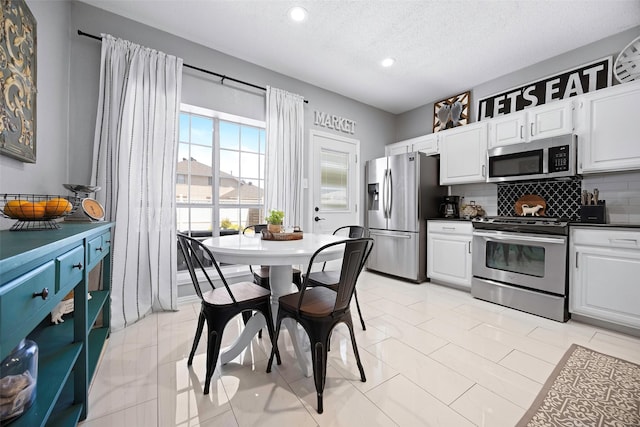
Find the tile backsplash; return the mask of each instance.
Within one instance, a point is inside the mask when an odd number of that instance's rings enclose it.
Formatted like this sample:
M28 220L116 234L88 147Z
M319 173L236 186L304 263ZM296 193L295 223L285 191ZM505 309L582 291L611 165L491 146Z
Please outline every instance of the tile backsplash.
M541 181L537 183L546 182L540 190L535 187L526 187L532 183L506 183L502 184L482 183L450 186L450 194L462 196L461 204L475 203L483 206L488 216L503 215L514 215L513 207L518 197L525 194L538 194L546 200L549 206L547 212L549 216L565 215L557 212L567 212L570 218L577 220L581 189L593 192L594 188L599 188L599 198L606 201L608 223L627 224L640 224L640 171L584 175L581 180L576 180L562 184L562 181L554 181L560 183L559 187L554 186L551 181ZM501 192L499 186L506 186Z
M606 200L607 220L608 223L628 224L640 224L640 172L637 171L633 172L599 174L595 175L584 175L582 181L582 187L586 190L592 192L594 188L598 188L599 192L599 199Z
M581 179L572 179L568 180L544 180L525 182L497 183L497 200L498 204L497 209L499 216L515 216L515 203L521 197L527 195L536 195L542 197L546 202L546 216L553 217L564 218L576 221L580 218L579 211L580 203L581 183Z

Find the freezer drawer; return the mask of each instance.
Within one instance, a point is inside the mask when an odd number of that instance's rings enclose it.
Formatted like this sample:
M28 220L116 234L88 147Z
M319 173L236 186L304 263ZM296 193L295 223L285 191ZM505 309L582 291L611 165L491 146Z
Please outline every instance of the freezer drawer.
M426 250L426 234L424 231L417 233L380 230L370 229L370 236L374 239L375 243L372 252L369 257L367 264L368 269L404 278L418 282L423 282L426 278L425 270L426 260L425 252Z

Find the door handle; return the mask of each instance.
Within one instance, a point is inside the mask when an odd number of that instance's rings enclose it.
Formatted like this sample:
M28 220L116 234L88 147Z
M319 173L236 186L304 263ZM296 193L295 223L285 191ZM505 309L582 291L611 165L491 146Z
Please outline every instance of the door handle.
M321 218L317 216L314 218L314 221L319 222L317 221L325 220L325 218Z

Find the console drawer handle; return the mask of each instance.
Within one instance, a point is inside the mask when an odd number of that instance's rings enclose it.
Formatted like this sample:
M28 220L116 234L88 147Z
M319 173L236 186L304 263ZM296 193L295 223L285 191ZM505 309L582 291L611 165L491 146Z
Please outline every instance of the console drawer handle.
M40 297L44 300L46 300L48 297L49 293L48 288L43 288L41 292L37 293L34 292L33 294L33 298Z
M77 269L81 270L83 266L82 263L77 263L79 264L72 265L72 268L79 268Z

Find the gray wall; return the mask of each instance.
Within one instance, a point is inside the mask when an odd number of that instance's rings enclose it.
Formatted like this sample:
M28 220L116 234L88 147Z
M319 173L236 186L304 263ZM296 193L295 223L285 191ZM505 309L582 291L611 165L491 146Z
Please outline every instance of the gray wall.
M611 55L614 61L621 50L636 37L640 34L640 26L601 40L512 73L499 77L470 89L471 93L471 103L470 107L471 123L477 120L477 100L544 77ZM432 133L433 123L433 104L440 99L434 99L430 103L399 115L396 119L396 129L394 142ZM615 78L612 83L616 83Z
M159 50L182 57L185 63L207 69L264 87L269 85L302 95L310 101L305 106L305 138L308 142L309 130L316 129L360 140L362 170L364 161L384 155L384 145L393 139L395 116L391 114L328 91L271 71L111 13L78 2L27 0L28 4L38 23L37 163L28 164L0 155L0 192L11 193L65 194L63 183L89 183L90 179L99 82L100 42L77 34L77 29L95 35L107 33ZM264 92L226 82L222 85L219 78L185 68L183 78L182 102L264 121ZM313 125L314 110L355 120L357 124L355 134L345 134ZM7 228L7 221L0 221L0 228Z
M37 124L36 131L36 163L25 163L0 154L0 193L57 194L67 194L61 184L67 182L69 165L68 161L69 91L69 43L68 30L70 25L68 3L26 1L37 22L37 69L36 80L37 90L36 115Z
M96 35L106 33L149 47L182 57L185 63L264 87L268 85L300 94L310 101L305 106L305 141L307 145L311 128L360 140L361 159L366 160L384 155L384 145L393 139L395 116L337 94L288 77L128 19L81 3L71 3L71 93L70 144L80 163L79 167L70 172L73 182L88 182L90 175L93 137L99 80L100 42L88 38L75 35L77 29ZM182 102L223 112L265 121L265 92L228 81L220 85L220 78L186 68L183 73ZM357 121L355 134L345 134L313 125L314 109ZM306 192L304 206L308 207ZM363 177L364 161L360 173ZM304 171L308 170L306 160Z

